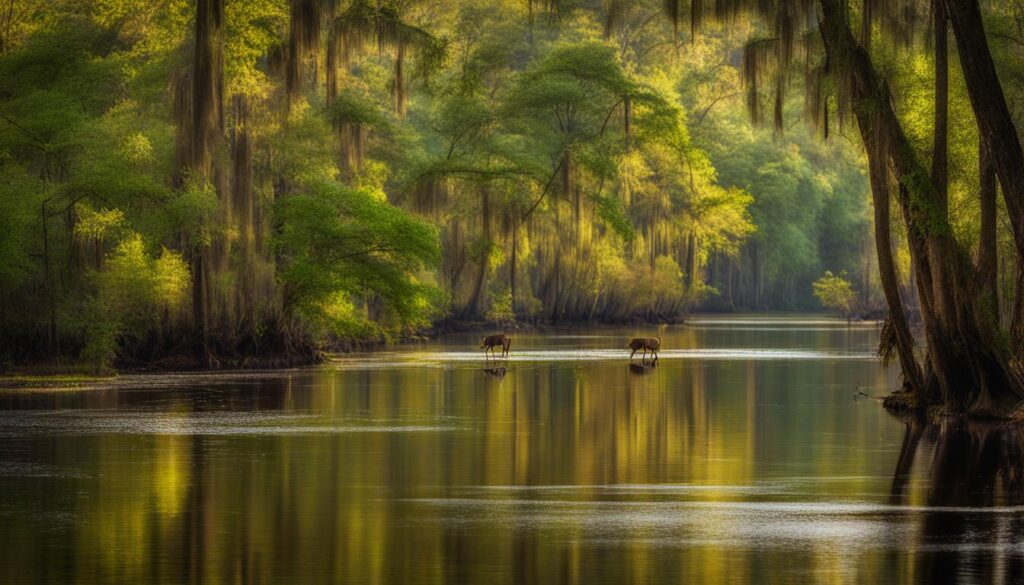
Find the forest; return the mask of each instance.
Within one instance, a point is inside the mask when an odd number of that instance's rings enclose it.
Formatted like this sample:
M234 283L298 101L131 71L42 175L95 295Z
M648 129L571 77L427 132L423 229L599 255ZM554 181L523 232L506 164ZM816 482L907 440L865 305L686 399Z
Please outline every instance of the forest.
M879 353L900 363L907 402L981 414L1006 413L1024 397L1018 356L1024 344L1024 158L1014 125L1024 114L1024 3L1016 1L658 0L2 0L0 9L0 369L26 363L72 363L90 367L242 367L310 363L325 349L360 346L468 324L673 323L699 311L822 310L821 302L851 317L885 318Z

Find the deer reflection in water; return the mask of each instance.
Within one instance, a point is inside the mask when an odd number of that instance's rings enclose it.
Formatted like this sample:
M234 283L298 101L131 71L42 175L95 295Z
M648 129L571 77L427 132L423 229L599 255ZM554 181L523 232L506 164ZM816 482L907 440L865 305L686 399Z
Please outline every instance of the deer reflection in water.
M641 376L651 374L657 366L657 362L643 363L631 363L629 365L629 369L632 374Z
M499 381L503 379L506 373L506 367L493 367L489 368L483 368L482 370L485 375L486 376L498 379Z
M1024 505L1024 425L1007 423L948 421L938 424L927 424L918 420L907 420L903 443L893 479L890 502L895 505L907 504L914 490L915 460L930 457L930 461L917 461L928 470L924 478L926 509L922 516L918 540L913 548L915 581L919 583L1024 583L1024 554L1019 545L1024 529L1024 513L1006 508Z

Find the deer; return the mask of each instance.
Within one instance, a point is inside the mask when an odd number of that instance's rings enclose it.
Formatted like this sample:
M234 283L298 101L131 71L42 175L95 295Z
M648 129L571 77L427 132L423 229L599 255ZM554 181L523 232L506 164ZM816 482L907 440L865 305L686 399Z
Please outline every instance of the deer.
M630 361L632 361L636 351L643 349L642 361L646 359L646 352L650 350L653 356L653 360L657 362L658 356L658 352L661 343L660 338L633 338L628 346L632 351L630 357Z
M511 338L503 334L496 334L484 337L482 340L481 348L485 348L485 357L486 357L488 350L493 358L494 354L493 349L499 346L502 348L502 358L507 357L509 353L511 342Z

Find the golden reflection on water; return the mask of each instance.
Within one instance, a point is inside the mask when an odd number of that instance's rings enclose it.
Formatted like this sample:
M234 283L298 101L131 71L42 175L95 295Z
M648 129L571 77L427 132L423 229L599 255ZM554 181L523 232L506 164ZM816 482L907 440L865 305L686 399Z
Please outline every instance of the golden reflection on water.
M444 360L444 354L472 342L456 339L410 350L401 366L381 362L299 371L261 378L164 388L129 388L0 398L0 473L0 583L575 583L632 582L683 583L920 581L943 556L923 554L929 515L906 507L934 505L937 481L929 474L934 438L913 443L917 455L894 490L893 480L909 425L885 414L873 400L855 400L857 393L882 394L894 384L893 374L869 359L661 359L656 367L631 367L626 360L571 360L629 335L613 330L603 337L519 337L515 348L559 353L567 358L489 363ZM870 353L877 331L816 326L805 330L673 329L661 333L666 348L775 348Z

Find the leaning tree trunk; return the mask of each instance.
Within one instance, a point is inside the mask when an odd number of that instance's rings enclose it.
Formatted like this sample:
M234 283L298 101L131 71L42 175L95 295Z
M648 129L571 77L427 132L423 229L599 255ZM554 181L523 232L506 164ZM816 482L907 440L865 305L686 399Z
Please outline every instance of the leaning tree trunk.
M988 147L1002 190L1013 232L1017 255L1024 258L1024 154L989 49L977 0L946 0L946 6L956 39L959 57L970 99L982 139Z
M965 252L955 239L930 175L907 138L892 106L887 87L875 72L867 53L855 40L849 28L845 5L841 0L819 0L822 8L821 32L830 59L840 74L848 76L851 104L869 159L879 159L890 165L899 183L899 195L911 251L919 268L928 269L919 278L921 291L929 364L942 395L942 404L948 412L990 416L1005 415L1017 406L1024 395L1020 379L1010 367L999 335L998 322L978 299L977 275Z
M944 7L943 0L935 0L933 4L935 77L934 84L934 121L931 177L936 191L936 197L940 211L948 215L948 91L949 82L948 61L948 20Z
M892 254L890 227L889 187L887 179L888 171L881 157L873 157L869 162L869 170L874 208L874 217L875 237L880 279L889 310L888 324L892 331L891 342L895 347L900 364L905 386L909 391L920 392L924 389L921 371L914 353L915 342L909 327L899 290L899 282ZM883 338L880 353L887 354L889 340Z
M941 0L933 2L935 75L934 86L933 146L930 176L934 194L931 212L941 216L942 221L948 224L949 203L948 198L948 66L947 17ZM952 293L945 285L949 279L945 273L947 264L943 257L943 244L934 239L942 234L941 230L928 230L925 235L929 240L927 247L931 277L931 298L933 303L932 310L944 315L949 315L956 310Z
M990 155L990 163L994 169L1000 183L1013 234L1017 256L1017 287L1010 332L1012 351L1017 355L1024 347L1024 301L1021 297L1024 290L1024 271L1020 266L1024 259L1024 153L998 77L988 44L977 0L946 0L947 9L957 43L960 62L984 147Z
M1024 349L1024 258L1018 256L1016 260L1015 271L1015 291L1014 302L1012 307L1010 339L1011 349L1014 355L1019 355Z
M979 192L981 221L977 264L978 278L984 300L989 303L998 321L999 317L999 309L997 287L998 278L997 265L997 179L991 155L984 140L979 140Z

